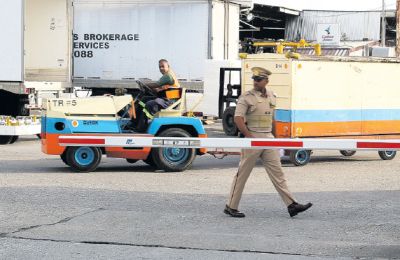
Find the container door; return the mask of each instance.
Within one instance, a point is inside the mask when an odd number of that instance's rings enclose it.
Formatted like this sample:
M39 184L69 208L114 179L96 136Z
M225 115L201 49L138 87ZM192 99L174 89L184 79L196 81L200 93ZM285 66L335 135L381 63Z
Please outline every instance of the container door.
M0 41L0 81L8 81L19 82L23 81L23 0L0 0L0 30L1 34Z
M213 1L212 6L212 59L217 60L238 60L239 32L239 17L240 9L239 5L233 4L226 2L221 2Z
M71 7L72 5L70 0L25 0L25 81L70 82L70 76L71 44L72 40L71 25Z
M217 60L224 60L225 58L225 36L226 38L225 31L225 7L224 3L217 2L213 2L212 21L212 59Z

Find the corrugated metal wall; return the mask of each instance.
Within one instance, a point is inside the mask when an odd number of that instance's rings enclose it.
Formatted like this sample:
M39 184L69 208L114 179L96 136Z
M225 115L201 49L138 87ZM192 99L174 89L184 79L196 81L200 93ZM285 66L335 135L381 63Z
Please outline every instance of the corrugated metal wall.
M300 16L296 17L288 17L285 34L285 39L292 41L297 41L301 39L305 39L308 41L315 41L317 38L317 24L326 23L335 23L340 24L340 29L342 36L342 40L353 41L360 41L366 38L369 40L380 40L380 12L376 11L366 12L349 12L327 11L315 11L307 10L302 12Z

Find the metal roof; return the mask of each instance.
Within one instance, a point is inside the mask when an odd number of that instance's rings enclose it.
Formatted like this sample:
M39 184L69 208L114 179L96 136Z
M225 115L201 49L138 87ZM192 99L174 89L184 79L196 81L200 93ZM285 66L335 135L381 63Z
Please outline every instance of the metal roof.
M301 39L305 39L308 41L315 41L317 38L317 24L326 23L339 24L343 40L352 41L360 41L365 39L372 40L380 40L380 20L381 12L377 11L370 11L366 12L362 11L321 11L308 10L301 12L299 17L288 17L286 26L285 39L295 41Z
M300 10L292 7L293 4L283 3L283 5L281 0L253 0L252 3L255 4L274 7L279 7L290 10L298 12L302 11Z
M209 2L209 0L73 0L73 2L78 3L100 3L121 4L171 4L190 3L200 3ZM244 7L251 7L252 5L252 0L228 0L228 2L241 5ZM222 0L212 0L215 1L222 2Z
M100 3L121 4L161 4L188 3L200 3L211 2L208 0L72 0L73 2L78 3L95 3L93 4ZM252 5L252 0L229 0L226 2L228 2L241 5L243 7L251 7ZM211 1L222 2L222 0L213 0Z

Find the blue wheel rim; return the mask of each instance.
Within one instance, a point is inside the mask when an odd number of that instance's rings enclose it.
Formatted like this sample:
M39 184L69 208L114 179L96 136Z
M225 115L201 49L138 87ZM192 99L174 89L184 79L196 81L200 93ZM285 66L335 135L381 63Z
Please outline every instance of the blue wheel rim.
M79 147L75 152L74 158L75 160L79 165L86 166L90 164L94 161L95 155L93 149L92 149L88 147Z
M307 162L309 158L309 154L308 152L304 150L301 150L296 152L296 159L299 163L303 163Z
M163 157L170 163L175 164L179 164L185 162L189 156L189 150L184 148L163 148L162 154L163 152Z
M392 157L395 151L385 151L385 155L390 157L391 155Z

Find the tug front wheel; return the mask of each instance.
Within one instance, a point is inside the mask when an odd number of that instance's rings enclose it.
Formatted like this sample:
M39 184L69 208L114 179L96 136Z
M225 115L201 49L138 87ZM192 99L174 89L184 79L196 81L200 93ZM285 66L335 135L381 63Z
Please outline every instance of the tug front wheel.
M67 147L65 154L65 158L66 164L70 166L74 171L81 172L90 172L95 170L99 164L101 160L102 154L101 149L97 147L92 147L83 146L79 147Z
M394 158L396 155L396 151L379 151L378 153L381 159L384 160L390 160L394 159Z
M164 170L168 172L180 172L185 170L190 167L195 158L196 154L196 149L191 148L166 147L168 148L152 148L151 155L153 160L157 168ZM178 128L171 128L162 132L157 136L164 137L182 137L186 138L191 136L188 132L182 129Z

